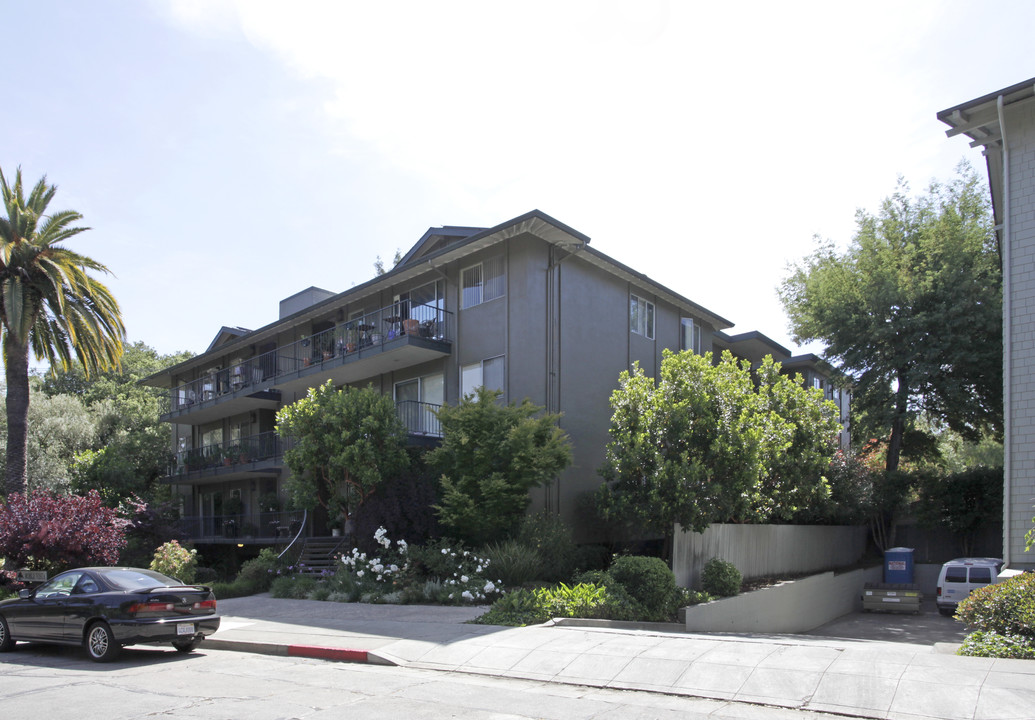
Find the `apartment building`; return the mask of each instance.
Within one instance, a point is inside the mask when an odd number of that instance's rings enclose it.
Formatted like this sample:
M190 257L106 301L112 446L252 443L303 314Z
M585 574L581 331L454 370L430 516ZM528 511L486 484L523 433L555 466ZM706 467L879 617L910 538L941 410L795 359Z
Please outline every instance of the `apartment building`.
M587 236L537 210L490 228L442 227L429 229L391 270L340 294L312 287L282 301L278 320L255 331L223 326L206 352L149 378L146 383L167 389L169 402L162 419L172 424L172 459L168 478L194 541L233 542L247 538L275 543L295 534L302 516L284 512L284 444L275 434L276 410L302 398L309 388L330 380L337 385L372 386L393 397L413 443L433 444L440 433L434 411L444 403L454 403L480 385L501 390L506 401L529 400L563 416L561 423L573 441L574 463L553 483L532 493L532 509L553 511L574 523L580 496L597 488L610 419L609 398L621 372L636 362L657 374L664 348L709 352L716 343L743 347L747 344L720 333L732 323L591 247Z
M945 132L950 137L962 135L970 139L970 146L981 149L986 161L997 236L1003 268L1004 406L1004 522L1003 558L1008 569L1035 570L1035 546L1028 550L1025 537L1032 527L1032 518L1035 513L1035 449L1035 334L1035 77L937 113L937 118L951 128Z

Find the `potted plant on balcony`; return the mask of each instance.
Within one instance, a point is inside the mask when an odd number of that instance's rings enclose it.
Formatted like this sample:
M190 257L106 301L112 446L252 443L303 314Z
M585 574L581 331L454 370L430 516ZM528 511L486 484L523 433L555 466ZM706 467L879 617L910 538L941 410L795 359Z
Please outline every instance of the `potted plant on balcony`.
M228 447L221 452L222 460L224 466L230 466L235 462L239 454L239 448L235 445Z

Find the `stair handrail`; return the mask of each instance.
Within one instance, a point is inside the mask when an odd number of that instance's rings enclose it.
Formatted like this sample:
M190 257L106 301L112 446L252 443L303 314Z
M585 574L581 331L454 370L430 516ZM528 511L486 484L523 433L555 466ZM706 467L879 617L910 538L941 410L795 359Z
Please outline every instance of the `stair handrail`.
M295 545L304 532L306 526L308 510L304 508L303 513L303 518L298 531L292 540L277 557L278 561Z

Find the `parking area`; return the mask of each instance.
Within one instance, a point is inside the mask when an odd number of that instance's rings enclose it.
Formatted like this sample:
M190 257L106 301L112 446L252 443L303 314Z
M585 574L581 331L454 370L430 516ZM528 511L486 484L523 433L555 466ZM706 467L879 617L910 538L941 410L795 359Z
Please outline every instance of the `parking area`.
M933 599L926 599L921 602L921 614L884 613L880 612L861 612L849 614L803 634L812 636L854 639L865 641L893 642L926 645L933 645L937 643L961 643L966 633L962 623L939 614Z

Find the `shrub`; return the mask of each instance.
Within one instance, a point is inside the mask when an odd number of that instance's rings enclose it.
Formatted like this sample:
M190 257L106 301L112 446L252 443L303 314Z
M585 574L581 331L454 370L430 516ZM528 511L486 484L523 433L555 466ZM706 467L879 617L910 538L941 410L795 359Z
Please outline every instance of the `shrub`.
M547 413L527 399L519 404L498 402L502 392L479 388L475 396L464 399L457 405L445 405L437 412L443 435L441 446L427 454L427 462L439 477L441 493L435 508L440 525L453 537L478 545L507 537L520 523L530 501L529 490L552 480L572 462L570 440L558 424L559 416Z
M376 545L372 540L376 530L383 526L391 537L405 540L412 545L422 544L438 533L437 521L431 507L436 501L437 477L427 469L423 460L423 452L410 448L410 468L393 476L384 478L373 493L363 503L360 510L354 513L355 525L354 531L358 547L365 552L376 552Z
M271 595L276 598L293 599L307 599L310 593L314 591L317 585L317 578L305 575L281 575L272 582L270 589Z
M674 575L665 562L658 558L642 556L622 556L615 560L608 572L614 580L619 584L642 606L646 620L666 620L676 586Z
M702 585L705 592L721 597L733 596L739 593L742 585L742 575L732 563L714 557L706 564L702 574Z
M991 631L975 631L966 637L961 647L957 651L957 655L983 657L1026 659L1035 659L1035 639L1019 635L1006 635Z
M515 537L518 542L536 551L540 558L540 565L536 579L553 583L564 581L570 581L575 570L579 556L571 529L557 515L545 512L527 516L522 520Z
M492 543L483 548L481 552L490 562L494 573L506 587L518 587L536 579L544 579L542 571L543 557L537 550L516 539L512 539L502 542Z
M125 521L119 518L115 510L104 506L100 495L93 489L84 496L62 496L46 490L36 490L25 494L15 493L9 496L5 505L0 510L0 557L4 557L10 566L57 572L68 568L89 565L115 565L126 543Z
M198 567L196 569L194 581L200 584L204 584L208 585L218 580L219 575L215 569L207 567Z
M255 587L254 593L268 590L277 570L285 565L278 557L277 551L271 548L263 548L256 558L246 561L242 565L235 582L242 582Z
M1035 639L1035 574L1027 573L1006 580L1002 582L973 590L969 596L958 605L956 617L969 627L975 630L995 632L1002 636L1020 636Z
M489 611L474 621L479 624L485 624L519 626L542 623L554 617L579 617L583 618L606 617L609 602L609 590L603 586L581 583L570 586L561 583L550 588L521 589L509 593L495 602Z
M268 590L282 563L277 557L277 552L271 548L263 548L257 557L243 563L236 579L231 583L217 582L211 583L211 588L217 599L226 599L251 595Z
M154 557L150 564L150 569L179 580L187 585L193 582L197 565L197 550L184 548L177 541L172 540L159 547L155 552Z
M502 582L490 580L488 574L491 561L462 548L450 546L447 540L438 541L427 546L411 548L403 539L393 544L384 528L379 528L374 537L378 552L372 556L356 548L342 555L336 575L348 574L352 576L350 580L342 578L340 582L354 584L362 602L407 601L414 602L433 599L420 596L416 588L429 589L428 581L436 581L434 601L455 604L472 603L491 599L502 592Z

